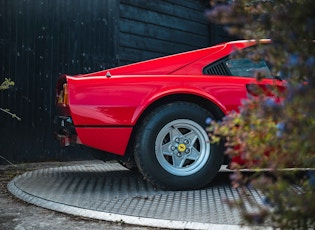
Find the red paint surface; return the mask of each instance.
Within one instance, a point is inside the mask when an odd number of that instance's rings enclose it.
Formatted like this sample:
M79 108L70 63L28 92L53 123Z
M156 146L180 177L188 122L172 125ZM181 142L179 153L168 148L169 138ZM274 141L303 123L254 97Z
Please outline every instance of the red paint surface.
M266 79L257 83L254 78L244 77L203 75L203 68L208 65L228 55L232 52L255 44L255 42L238 41L199 50L138 63L84 75L70 76L65 75L60 77L57 87L67 81L68 87L70 113L76 128L77 133L81 141L85 145L116 154L124 155L132 132L132 128L137 122L139 118L151 104L167 96L179 94L193 95L209 100L214 104L225 114L233 110L237 111L243 99L247 98L248 93L247 84L259 84L263 89L266 84L282 87L280 83L272 79Z

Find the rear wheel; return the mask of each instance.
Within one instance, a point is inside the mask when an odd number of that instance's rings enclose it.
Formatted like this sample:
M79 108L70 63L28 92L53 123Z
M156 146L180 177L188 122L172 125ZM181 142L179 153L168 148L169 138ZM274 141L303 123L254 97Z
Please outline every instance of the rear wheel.
M145 119L142 126L139 129L136 142L134 154L137 165L143 175L158 188L177 190L186 189L192 189L202 187L209 183L217 173L222 163L223 155L218 145L214 145L210 144L208 134L205 129L207 125L206 122L207 118L212 117L210 113L204 109L194 104L185 102L176 102L159 107L150 113Z

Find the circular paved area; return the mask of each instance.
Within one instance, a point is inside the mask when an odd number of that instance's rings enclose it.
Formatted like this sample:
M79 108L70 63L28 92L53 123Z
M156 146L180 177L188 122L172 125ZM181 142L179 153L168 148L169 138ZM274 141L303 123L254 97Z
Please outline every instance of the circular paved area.
M27 202L46 208L61 212L92 218L110 221L117 221L129 224L176 229L239 229L241 220L239 211L228 207L223 200L227 199L234 200L239 198L239 190L230 187L227 172L221 172L212 184L202 190L182 191L164 191L156 189L150 184L143 180L140 174L128 170L116 163L92 163L80 165L43 169L25 173L13 179L8 185L9 191L17 197ZM260 193L252 188L248 188L248 192L255 202L262 203L263 198Z

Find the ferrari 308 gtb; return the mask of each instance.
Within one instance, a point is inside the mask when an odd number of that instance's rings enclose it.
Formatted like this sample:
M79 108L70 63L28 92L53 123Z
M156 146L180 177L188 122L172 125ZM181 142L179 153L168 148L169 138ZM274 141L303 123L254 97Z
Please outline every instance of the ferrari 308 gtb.
M263 60L255 61L242 57L231 58L231 54L238 50L254 48L258 42L245 40L225 43L202 49L164 57L110 69L93 73L73 76L63 75L58 78L56 89L56 100L57 114L56 119L58 139L65 145L80 144L102 151L105 159L108 154L115 156L122 165L139 170L145 178L159 188L176 190L200 188L209 183L215 176L223 163L224 157L224 148L220 145L210 143L208 134L206 129L209 125L209 120L220 120L231 111L238 111L241 101L252 94L252 85L257 85L263 87L270 85L282 87L281 81L272 77L268 64ZM263 72L266 78L258 82L254 76L255 71Z

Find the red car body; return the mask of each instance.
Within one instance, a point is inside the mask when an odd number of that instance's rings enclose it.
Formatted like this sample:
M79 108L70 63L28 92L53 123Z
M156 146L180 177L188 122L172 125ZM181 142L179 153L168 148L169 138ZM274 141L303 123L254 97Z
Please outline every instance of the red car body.
M212 63L218 63L226 58L234 51L256 45L256 41L235 41L221 44L207 48L160 58L106 70L94 73L73 76L63 75L58 79L56 90L56 102L59 127L58 136L64 145L72 143L79 143L102 151L121 156L126 156L128 148L131 144L136 127L140 125L145 117L154 109L164 104L179 101L187 101L195 104L207 110L211 110L214 118L218 120L231 111L238 111L243 99L247 98L249 91L249 85L254 84L263 86L268 85L275 85L282 88L282 82L268 77L258 83L254 77L244 76L232 76L219 69L220 65L216 66ZM207 67L211 69L210 73L207 72Z

